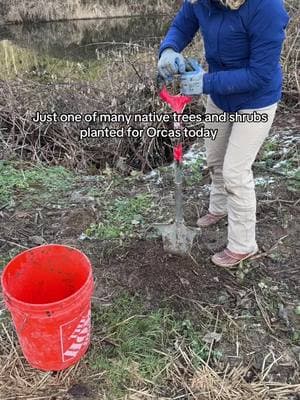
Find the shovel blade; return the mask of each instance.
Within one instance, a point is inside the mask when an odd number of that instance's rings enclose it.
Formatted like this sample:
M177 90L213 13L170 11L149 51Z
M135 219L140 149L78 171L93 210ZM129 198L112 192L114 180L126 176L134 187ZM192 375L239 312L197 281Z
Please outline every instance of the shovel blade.
M160 232L162 236L164 250L167 252L178 255L185 255L189 254L192 248L194 238L200 233L200 229L198 228L187 227L184 223L175 223L173 224L155 224L155 226Z

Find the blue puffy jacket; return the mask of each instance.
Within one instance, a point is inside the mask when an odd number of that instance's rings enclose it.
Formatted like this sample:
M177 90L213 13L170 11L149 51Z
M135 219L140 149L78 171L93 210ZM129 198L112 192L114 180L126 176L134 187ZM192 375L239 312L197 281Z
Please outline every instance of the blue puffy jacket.
M284 7L282 0L248 0L237 10L231 10L224 7L216 0L199 0L193 3L185 0L160 47L160 53L168 47L180 52L191 42L199 28L204 41L206 59L209 66L209 72L204 75L204 93L210 95L217 106L226 112L234 112L241 109L258 108L270 105L280 100L282 85L282 73L280 63L280 57L282 46L285 36L285 29L289 19Z

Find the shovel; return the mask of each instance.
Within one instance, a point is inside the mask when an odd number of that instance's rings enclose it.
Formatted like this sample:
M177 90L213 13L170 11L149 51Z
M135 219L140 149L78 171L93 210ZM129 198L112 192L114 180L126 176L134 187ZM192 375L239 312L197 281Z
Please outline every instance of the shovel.
M200 233L200 229L186 226L184 222L183 211L182 189L183 177L182 169L183 157L182 143L174 147L174 161L175 183L175 206L176 210L175 223L171 224L155 224L156 227L160 232L162 236L164 250L169 253L185 256L189 254L191 250L195 236ZM191 102L192 98L188 96L172 96L164 86L160 93L160 98L171 106L172 110L178 113L182 113L186 105Z

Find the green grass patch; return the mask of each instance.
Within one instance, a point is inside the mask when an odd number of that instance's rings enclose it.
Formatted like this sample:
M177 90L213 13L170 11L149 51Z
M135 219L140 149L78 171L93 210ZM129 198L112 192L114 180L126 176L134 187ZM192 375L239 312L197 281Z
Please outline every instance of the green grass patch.
M297 346L299 346L300 344L300 331L294 331L292 334L292 343Z
M259 159L260 163L262 163L267 167L276 170L289 176L293 176L297 170L299 166L299 160L297 147L295 142L294 144L289 137L285 138L286 137L278 138L276 135L267 139L264 144Z
M260 158L261 160L266 162L266 166L272 166L274 161L273 159L276 154L280 151L280 144L276 138L277 137L269 137L265 142L262 149Z
M104 206L104 217L102 222L98 224L93 224L87 229L85 233L89 238L106 239L115 239L122 238L133 235L137 228L145 224L145 218L149 210L153 206L152 197L148 194L141 194L131 198L117 198L111 203Z
M300 178L299 159L297 142L289 136L285 137L278 137L277 135L267 139L262 149L259 159L255 164L263 166L265 168L287 177L287 189L294 192L299 192L300 188Z
M102 309L96 308L93 313L94 334L100 337L106 337L101 346L93 349L88 362L93 370L106 372L104 376L106 389L111 399L120 397L126 393L126 388L132 385L136 388L150 382L155 386L160 385L164 386L167 376L166 370L178 356L178 345L189 347L196 354L192 361L196 367L200 365L200 359L206 360L208 355L208 349L201 341L200 334L189 319L179 320L174 313L166 308L151 311L147 311L137 297L133 297L123 294L110 306Z
M187 164L184 168L189 170L191 175L186 178L186 180L187 184L192 186L193 185L199 183L203 180L202 169L204 164L204 160L203 156L199 156L198 158L191 163L187 163Z
M293 192L300 192L300 169L298 168L295 172L293 176L292 177L288 179L287 184L288 189Z
M61 166L49 167L37 166L22 169L17 163L5 162L0 162L0 207L13 201L15 194L26 193L29 197L36 196L42 201L46 199L44 195L46 191L47 197L55 196L55 194L60 193L65 190L69 189L73 181L73 174Z
M9 261L13 259L17 254L21 252L22 251L18 248L14 248L10 250L9 250L7 254L0 254L0 271L7 265Z

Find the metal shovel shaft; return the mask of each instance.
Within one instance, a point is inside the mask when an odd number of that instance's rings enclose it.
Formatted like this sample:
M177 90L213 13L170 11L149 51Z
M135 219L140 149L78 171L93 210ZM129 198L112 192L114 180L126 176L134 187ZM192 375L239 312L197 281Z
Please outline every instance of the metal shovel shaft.
M193 243L194 237L199 234L199 229L186 226L184 222L183 211L182 184L183 182L182 165L179 161L175 161L175 208L176 210L175 223L171 224L155 224L162 234L164 249L168 252L174 254L181 255L185 255L189 253L192 247Z
M194 237L199 234L199 229L186 226L184 222L183 209L182 186L183 182L182 163L182 144L180 144L174 148L174 156L175 164L174 168L175 182L175 206L176 212L175 219L175 223L171 224L154 224L159 230L162 235L163 240L164 250L177 255L185 255L190 252L193 244ZM159 96L170 105L175 113L183 112L185 105L191 101L191 97L175 96L171 96L165 86Z
M175 161L175 204L176 212L175 221L178 225L178 223L183 223L183 209L182 190L182 184L183 180L182 173L182 167L180 163L181 162Z

